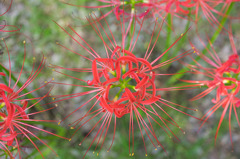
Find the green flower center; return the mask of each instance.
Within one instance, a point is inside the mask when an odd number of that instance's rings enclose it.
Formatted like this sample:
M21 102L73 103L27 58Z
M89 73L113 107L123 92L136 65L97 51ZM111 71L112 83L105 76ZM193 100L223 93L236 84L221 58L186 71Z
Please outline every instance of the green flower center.
M119 80L120 81L115 82L111 87L110 91L111 97L112 95L114 96L113 101L117 101L122 94L123 93L125 92L125 88L127 88L131 90L132 92L136 92L135 88L136 84L136 81L133 79L129 77L124 78L123 80L122 76ZM126 73L126 66L124 65L122 65L121 73L124 74ZM111 74L116 77L116 72L114 71L110 71Z
M229 78L237 80L235 81L240 81L240 73L229 72L225 72L223 75L224 78ZM234 93L238 85L238 83L232 80L224 79L223 82L225 86L230 86L235 85L235 86L232 90L231 88L231 93Z
M139 1L133 0L128 0L123 3L126 5L130 5L132 9L135 9L135 4L142 3L144 3L144 0L137 0Z

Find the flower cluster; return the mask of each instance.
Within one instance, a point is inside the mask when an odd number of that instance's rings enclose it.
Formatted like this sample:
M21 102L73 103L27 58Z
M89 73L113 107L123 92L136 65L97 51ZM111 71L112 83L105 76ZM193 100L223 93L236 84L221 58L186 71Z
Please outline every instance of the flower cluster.
M126 16L126 19L131 19L136 18L137 20L146 16L151 17L155 17L153 18L159 17L163 19L168 14L170 14L180 18L191 20L196 23L200 19L201 13L198 13L201 11L211 25L214 27L221 25L219 21L214 14L224 17L230 17L226 13L226 11L229 7L231 3L240 0L230 0L226 1L222 0L184 0L186 1L178 0L106 0L97 0L103 5L95 6L82 6L71 4L67 2L63 2L69 5L88 8L107 8L111 7L113 8L99 19L101 19L107 16L113 12L118 20L120 20L120 16ZM221 10L215 9L220 6ZM191 15L195 16L195 18L192 18Z
M66 50L77 55L79 59L88 63L83 66L71 68L50 64L49 66L55 72L78 82L75 83L54 82L54 78L41 84L35 89L33 82L38 78L46 63L44 55L38 65L35 57L31 71L26 71L26 42L24 41L24 50L22 66L16 72L13 66L5 39L2 39L4 46L0 46L7 49L8 59L0 64L0 157L5 156L12 159L17 158L24 158L26 141L30 143L44 159L44 154L40 148L38 143L46 146L57 155L55 151L37 134L41 132L71 141L78 131L90 126L79 145L81 146L88 137L93 136L90 145L83 156L83 159L94 145L93 153L99 154L107 138L112 137L110 146L107 151L111 149L114 143L118 127L117 122L122 123L119 127L126 127L124 119L128 119L127 131L128 139L128 154L133 157L136 152L136 137L141 136L146 157L149 153L146 143L150 142L155 150L161 149L166 152L158 133L178 141L180 140L172 129L175 128L185 134L178 122L186 115L201 121L200 129L218 109L223 109L215 136L216 141L218 133L227 112L229 112L229 122L230 136L232 144L231 123L232 112L234 112L237 121L240 126L237 110L240 106L240 59L234 44L230 26L228 30L224 26L226 19L240 19L228 15L234 3L240 0L96 0L93 6L75 5L70 2L62 2L68 5L96 9L105 9L98 18L93 11L86 19L90 27L95 34L92 39L89 33L87 40L75 28L70 25L66 28L54 21L70 38L73 42L72 47L67 47L57 42L56 44ZM70 138L66 138L39 127L35 124L55 122L55 120L38 119L35 115L51 110L56 107L57 103L71 99L80 100L78 107L69 106L70 113L57 123L59 125L71 116L75 115L75 119L69 124L70 129L74 130ZM185 110L197 111L197 109L189 108L163 98L169 91L195 89L196 86L207 87L204 91L192 98L192 101L198 100L212 92L216 91L216 96L211 100L213 105L200 120L184 111ZM194 22L198 31L197 23L203 17L214 28L218 28L214 34L213 40L209 40L209 45L205 49L206 53L202 53L190 42L192 48L188 50L181 46L180 40L189 30L190 22ZM179 61L185 65L185 57L190 57L196 64L186 64L194 75L199 74L208 78L202 80L182 80L190 85L169 86L163 89L165 82L163 76L171 76L176 77L185 73L167 73L160 68L167 70L169 64ZM225 63L221 61L212 44L223 28L230 36L230 42L234 52ZM171 31L174 31L172 24L173 16L188 21L184 32L172 43ZM74 93L50 95L52 87L45 91L50 85L77 87ZM4 21L0 25L0 33L18 32L20 28L13 25L9 25ZM165 50L155 52L158 45L157 41L161 36L161 32L166 23L167 27L162 40L165 41ZM110 14L114 14L117 25L113 27L109 25L106 19ZM177 49L186 50L180 54L168 52L178 43ZM0 11L0 17L6 14L12 6L13 0L10 0L6 10ZM98 38L102 43L102 49L89 43ZM175 118L169 110L183 115ZM208 64L204 65L197 61L200 59ZM144 36L140 35L142 30L147 31ZM52 97L53 101L47 102L47 97ZM43 105L53 105L44 110ZM79 51L77 47L81 48L87 55ZM139 45L143 46L138 50L134 49ZM140 39L147 43L139 44ZM38 91L45 95L38 96ZM1 50L1 56L5 53ZM218 17L222 18L221 23ZM10 38L11 34L5 37ZM147 37L147 33L152 35ZM198 58L193 58L196 54ZM28 146L25 151L29 151ZM7 68L4 64L8 63ZM137 129L139 133L135 134ZM146 23L147 27L143 28ZM213 49L212 53L209 48Z

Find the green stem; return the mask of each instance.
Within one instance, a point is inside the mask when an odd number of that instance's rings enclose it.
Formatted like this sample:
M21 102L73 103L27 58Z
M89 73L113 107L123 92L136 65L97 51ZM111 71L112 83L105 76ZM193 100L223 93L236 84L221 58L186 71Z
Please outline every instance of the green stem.
M171 40L172 36L171 38L172 28L172 17L170 13L167 15L167 24L168 22L167 31L167 35L166 39L165 50L166 50L170 47L171 43ZM166 54L162 57L161 62L162 62L166 61L168 58L168 54Z
M134 34L134 26L135 28L134 23L135 23L134 20L135 20L133 17L133 21L132 19L130 30L128 34L129 36L128 37L128 41L129 41L126 48L128 48L128 50L130 50L130 46L133 34Z
M114 100L117 100L119 97L123 89L124 88L120 88L120 89L114 98Z
M175 57L178 53L178 51L180 51L179 47L180 49L182 45L186 42L187 36L183 36L182 38L178 43L176 48L178 49L173 53L173 57ZM192 21L188 20L187 24L184 31L185 32L189 29L190 25L190 22Z
M187 36L183 36L179 41L177 44L177 46L175 50L173 52L172 58L173 57L177 56L179 50L180 51L181 50L181 46L187 41L186 38L187 40ZM185 25L184 33L187 32L190 26L191 20L190 21L191 12L191 8L189 8L189 13L187 23L186 27ZM167 69L171 66L169 65L167 65L166 68ZM170 42L167 48L166 46L166 50L170 45ZM163 62L167 60L168 59L164 59Z
M226 16L221 20L220 24L210 40L210 42L202 52L202 54L206 54L208 49L210 48L210 44L213 44L215 42L223 28L223 27L227 20L227 16ZM178 79L179 79L185 74L179 74L185 72L186 70L186 68L183 68L176 73L179 73L171 77L169 81L168 80L167 84L170 85L174 84L177 80ZM234 3L231 3L227 11L226 10L226 15L229 15L234 5ZM199 56L195 59L197 61L202 58ZM194 61L189 64L193 64L195 63Z
M168 24L169 24L167 28L167 37L165 38L167 38L166 42L165 51L171 44L171 40L172 26L172 18L171 14L168 14L167 16Z

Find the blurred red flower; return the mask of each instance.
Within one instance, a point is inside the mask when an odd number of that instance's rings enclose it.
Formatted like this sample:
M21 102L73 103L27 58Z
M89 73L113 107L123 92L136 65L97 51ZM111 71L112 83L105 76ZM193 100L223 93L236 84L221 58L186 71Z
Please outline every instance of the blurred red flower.
M205 17L212 27L216 28L222 25L219 21L219 17L237 18L239 17L232 17L227 15L227 11L230 6L231 2L239 2L240 0L193 0L135 0L97 0L96 5L94 6L89 6L75 5L68 2L63 2L63 3L74 6L88 8L99 9L104 8L106 9L111 8L107 12L98 19L102 19L112 13L114 13L117 19L120 20L121 16L125 16L125 21L136 19L138 23L140 23L140 19L144 17L151 17L155 19L158 17L164 19L169 14L177 17L195 22L197 24L200 18Z
M204 123L208 120L213 113L218 110L222 107L223 111L219 122L215 137L215 143L221 125L225 115L228 109L229 111L229 126L231 142L232 142L231 131L231 116L233 110L237 120L240 127L240 123L238 119L238 115L236 110L240 105L240 98L239 94L240 86L240 59L234 44L232 34L230 34L230 40L232 47L233 53L226 62L222 62L211 44L210 45L213 51L213 52L206 48L210 56L210 57L204 55L192 45L193 48L197 55L201 57L204 61L211 65L211 67L204 66L198 62L193 59L197 65L188 65L191 70L191 74L200 74L210 79L201 81L199 80L192 81L190 80L182 80L189 83L194 83L198 86L204 86L208 87L206 90L191 99L192 101L200 99L208 94L214 90L216 90L216 97L212 101L215 105L210 108L205 114L202 118L203 121L201 127L202 127Z
M7 49L8 55L9 65L9 69L5 68L1 63L1 70L6 71L6 73L0 71L0 78L2 75L0 86L0 139L1 144L0 148L7 152L11 158L16 158L14 157L22 158L21 153L22 149L20 148L22 144L21 143L22 141L18 137L25 137L25 139L29 140L39 152L42 156L44 159L44 157L37 145L32 139L32 137L38 139L41 143L45 145L49 148L56 154L46 143L37 136L36 132L32 132L31 129L41 131L58 137L65 138L55 134L33 125L27 122L35 122L33 123L42 122L58 122L51 120L39 120L30 118L31 116L53 109L53 107L35 112L29 112L29 108L30 109L40 103L43 99L49 95L49 92L45 95L41 97L37 97L29 98L29 95L45 87L45 86L49 84L46 80L45 84L39 87L28 92L26 92L26 89L41 72L45 64L45 58L43 57L40 63L36 69L35 60L31 72L26 80L23 84L19 86L19 83L23 74L27 73L23 72L26 55L26 51L25 40L24 43L24 57L22 66L18 76L15 80L12 86L13 77L14 78L11 65L10 54L8 48L4 39L3 40L5 45ZM17 152L15 156L11 153L9 148L13 149L17 148ZM34 104L28 104L32 102ZM4 84L4 80L6 84L8 85Z

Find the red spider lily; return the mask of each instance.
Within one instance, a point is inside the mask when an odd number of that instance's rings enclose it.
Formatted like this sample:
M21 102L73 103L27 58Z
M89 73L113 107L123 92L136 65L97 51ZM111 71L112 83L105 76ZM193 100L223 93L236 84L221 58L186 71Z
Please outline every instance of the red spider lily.
M71 4L67 2L63 2L66 4L79 7L90 8L98 8L96 9L105 8L111 8L111 10L106 13L98 19L101 19L107 16L113 12L116 16L119 21L121 16L126 16L125 19L129 19L132 21L134 17L139 23L139 19L147 16L156 18L157 17L164 19L168 13L180 18L194 21L197 24L198 21L203 15L214 28L221 25L216 15L223 17L234 18L227 15L226 12L232 2L237 2L240 0L226 0L228 1L220 0L184 0L186 1L178 0L121 0L97 0L103 5L95 6L84 6ZM216 9L219 6L223 8L219 10ZM193 20L191 16L192 15L196 17Z
M112 7L112 9L101 17L100 19L101 19L109 15L109 14L113 12L115 14L117 19L120 20L120 16L125 15L123 16L128 16L124 18L127 19L133 19L133 17L137 19L145 17L148 15L154 17L155 19L157 15L158 16L162 18L166 16L166 12L167 13L173 14L178 16L183 15L185 16L189 14L189 8L194 6L190 0L183 2L180 0L126 0L107 0L109 1L103 0L97 0L102 3L103 3L103 5L95 6L83 6L66 3L66 4L79 7L92 8L107 8Z
M189 65L190 69L191 69L193 74L201 74L209 78L209 80L198 81L182 80L189 83L194 83L199 86L207 86L208 88L204 91L191 99L192 101L200 99L208 94L214 90L216 90L216 97L212 101L215 105L210 108L209 110L202 118L203 121L200 128L202 127L205 122L209 119L211 115L221 107L223 108L223 112L220 119L216 133L215 138L216 143L217 136L221 125L225 115L228 109L229 111L229 126L231 142L232 144L231 129L231 114L233 110L237 120L240 127L240 123L238 119L238 115L236 110L240 105L239 91L240 89L240 59L236 49L234 45L233 39L230 33L230 39L233 50L233 53L226 62L222 63L216 52L212 46L213 53L207 49L211 58L208 57L202 54L192 45L197 55L198 55L206 62L210 64L212 68L208 68L201 65L199 62L195 61L196 65Z
M8 83L7 85L1 82L0 85L0 104L1 102L0 109L0 142L4 151L8 153L10 157L14 158L10 151L8 147L17 148L17 152L16 156L21 157L21 141L18 140L19 137L24 137L31 142L41 155L44 158L43 154L42 154L37 145L32 139L32 137L38 139L41 143L45 145L49 148L55 153L50 146L49 146L35 134L37 133L30 130L32 129L36 131L41 131L58 137L65 138L57 135L28 123L29 122L57 122L52 120L38 120L29 118L33 115L38 114L52 109L55 107L48 108L48 109L30 113L28 110L40 103L44 98L48 96L49 92L45 95L41 97L33 97L31 98L27 97L38 90L43 90L41 89L50 83L46 81L45 84L36 89L26 92L27 87L35 80L42 70L45 64L45 58L43 57L40 64L36 67L35 62L33 65L32 70L28 77L23 85L19 86L19 82L23 73L24 66L26 55L26 51L25 40L24 43L24 58L22 66L20 71L18 77L12 87L12 73L10 55L8 48L5 41L3 40L5 45L7 49L9 60L8 79L6 78L6 74L0 71L0 76L4 77ZM0 64L2 68L4 68L7 70L2 64ZM34 104L28 104L32 102Z
M161 17L165 17L167 12L168 13L184 19L191 20L189 15L193 15L196 17L192 20L197 24L198 20L202 17L201 13L207 19L210 24L214 27L221 25L218 19L214 14L218 15L219 16L232 18L234 17L227 16L225 12L229 7L232 2L236 2L240 0L235 1L229 0L231 1L217 0L184 0L186 1L178 0L158 0L160 1L156 2L153 8L153 14L157 14ZM217 10L216 8L221 5L222 5L222 9L221 10Z
M227 3L227 2L220 0L194 0L195 7L194 8L192 14L195 14L195 20L196 24L199 18L199 11L201 10L203 15L204 15L210 24L214 27L221 25L219 21L215 16L214 14L216 14L223 17L227 16L225 12L224 14L224 10L228 10L227 9L229 6L225 8L223 7L221 11L216 10L215 8L221 4L223 4Z
M103 42L106 51L106 55L102 55L90 46L76 31L72 26L68 25L68 27L73 33L73 35L55 22L63 31L67 33L70 37L90 54L90 58L79 53L58 43L58 45L78 55L82 58L92 63L92 68L66 68L54 65L49 66L55 69L60 69L77 72L87 72L93 76L93 80L86 80L75 77L57 70L55 71L71 78L76 79L84 83L83 85L59 83L60 82L52 82L56 84L75 86L91 89L87 91L65 95L59 95L53 96L58 99L52 103L92 94L92 97L70 114L63 119L64 120L84 107L94 100L94 104L87 109L87 113L70 124L72 129L76 129L73 135L86 124L94 118L100 116L100 119L92 128L80 144L85 140L96 127L100 124L100 127L89 148L83 157L85 156L94 142L98 138L95 152L101 140L102 141L98 154L99 154L107 135L111 122L112 118L114 118L114 132L111 146L108 150L109 151L113 144L115 136L117 117L119 121L124 115L130 115L129 126L129 152L130 156L134 155L134 115L136 118L137 122L143 141L146 153L147 154L143 132L144 131L155 148L157 149L157 145L164 149L161 143L160 143L154 130L152 124L156 124L159 126L170 136L169 131L173 136L177 138L167 125L167 123L171 124L181 129L178 125L163 108L160 104L171 108L182 113L186 114L173 106L182 107L182 106L163 99L160 95L157 95L157 91L165 91L165 89L157 88L156 89L155 78L164 74L157 74L155 71L161 67L180 59L192 53L190 49L186 52L164 62L156 64L160 58L165 55L168 51L184 35L182 34L172 45L172 46L154 60L155 61L149 62L148 60L151 55L156 44L157 40L152 44L153 33L159 28L157 38L158 40L163 23L157 29L157 20L152 33L152 36L145 54L144 58L139 58L133 54L133 51L138 39L143 23L144 19L142 20L140 29L137 36L136 41L132 36L128 49L125 48L126 39L129 29L124 27L125 23L121 23L122 38L122 46L117 45L114 35L106 21L110 33L108 34L100 22L88 19L94 30ZM164 114L168 116L172 121L166 119L159 115L157 108ZM104 41L101 30L102 29L108 41ZM76 38L80 38L83 43L80 43ZM148 120L144 120L143 116L146 116Z
M84 6L71 4L67 2L63 2L63 3L74 6L88 8L98 9L105 8L111 8L112 9L98 19L100 19L104 18L109 15L109 14L114 13L117 19L118 19L119 21L121 16L125 16L125 19L131 19L136 18L137 20L142 18L148 15L149 11L150 12L154 5L154 2L157 0L96 0L102 4L103 5L95 6Z

